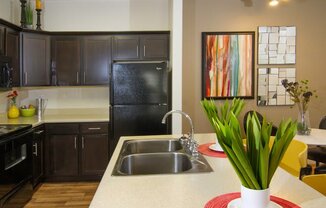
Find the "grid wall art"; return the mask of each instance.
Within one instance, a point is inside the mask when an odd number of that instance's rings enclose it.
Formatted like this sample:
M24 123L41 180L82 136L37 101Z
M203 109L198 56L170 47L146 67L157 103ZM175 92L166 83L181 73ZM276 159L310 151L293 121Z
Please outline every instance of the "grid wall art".
M289 94L285 90L282 84L282 80L286 79L290 82L295 82L296 72L296 68L258 68L258 90L257 88L258 93L257 106L264 106L287 105L292 105L295 103L291 99Z
M258 64L296 64L296 26L259 26L258 29Z

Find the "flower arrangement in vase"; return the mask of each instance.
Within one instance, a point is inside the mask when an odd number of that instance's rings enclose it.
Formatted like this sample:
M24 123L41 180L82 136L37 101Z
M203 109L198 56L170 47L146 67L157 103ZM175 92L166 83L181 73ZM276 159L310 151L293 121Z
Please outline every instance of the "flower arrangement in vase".
M303 135L309 135L311 130L310 127L310 122L309 118L308 105L312 96L318 97L316 93L316 90L311 91L308 85L310 80L301 80L299 84L299 82L290 82L289 83L287 79L283 79L285 80L282 80L282 84L286 91L290 96L292 101L297 104L299 110L298 119L298 134Z
M238 117L244 106L244 100L234 98L231 104L227 101L221 106L216 106L215 102L211 100L203 100L201 103L208 118L216 134L219 143L226 154L241 182L241 194L242 208L266 208L270 202L269 193L269 186L273 176L280 163L285 152L296 133L296 123L290 119L286 121L280 121L275 138L271 137L272 124L267 122L265 118L260 122L256 114L249 115L246 122L247 131L245 137L242 136L240 125Z
M16 99L18 95L18 92L16 90L12 90L14 91L9 92L7 96L7 97L9 100L9 106L7 114L8 118L18 118L19 116L19 110L16 103Z

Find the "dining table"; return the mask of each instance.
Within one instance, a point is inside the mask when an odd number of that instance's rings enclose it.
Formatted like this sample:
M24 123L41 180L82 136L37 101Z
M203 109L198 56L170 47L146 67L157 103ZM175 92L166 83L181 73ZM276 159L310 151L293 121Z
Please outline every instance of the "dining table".
M326 146L326 130L324 129L320 129L312 128L310 134L311 135L298 135L298 134L293 138L295 139L305 143L305 144L310 145L315 145Z

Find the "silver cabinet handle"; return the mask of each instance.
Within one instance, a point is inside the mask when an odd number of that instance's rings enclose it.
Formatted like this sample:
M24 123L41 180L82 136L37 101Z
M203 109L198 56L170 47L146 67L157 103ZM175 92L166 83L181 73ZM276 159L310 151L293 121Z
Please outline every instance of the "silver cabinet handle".
M34 143L36 144L33 144L34 150L33 154L36 156L38 156L38 143Z
M82 149L84 149L84 137L82 137Z
M92 127L88 128L88 130L101 130L101 128L99 127Z
M74 141L74 148L77 149L77 136L75 136Z
M137 56L138 58L139 55L139 48L138 44L136 48Z
M143 46L144 52L143 54L145 58L146 56L146 45Z
M25 76L25 84L26 86L28 82L27 77L27 72L24 72Z
M86 72L83 73L83 79L85 85L86 82Z
M76 72L76 81L78 85L79 83L79 72Z
M45 131L43 130L38 130L40 131L36 131L35 134L39 135L43 133Z

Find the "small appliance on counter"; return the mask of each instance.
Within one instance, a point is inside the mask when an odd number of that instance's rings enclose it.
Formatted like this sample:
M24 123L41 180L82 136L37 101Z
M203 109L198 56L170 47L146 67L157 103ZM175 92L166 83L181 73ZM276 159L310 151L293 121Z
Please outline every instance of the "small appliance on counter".
M33 192L31 181L32 177L32 146L33 134L32 125L0 125L0 197L0 208L10 207L21 208L31 199Z
M47 105L48 100L43 98L37 98L36 100L36 104L37 114L38 118L42 118L44 114L45 109Z

